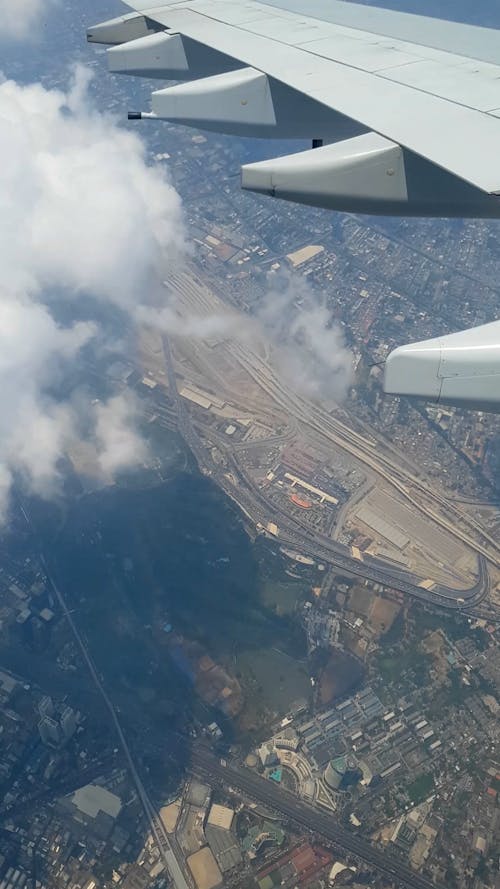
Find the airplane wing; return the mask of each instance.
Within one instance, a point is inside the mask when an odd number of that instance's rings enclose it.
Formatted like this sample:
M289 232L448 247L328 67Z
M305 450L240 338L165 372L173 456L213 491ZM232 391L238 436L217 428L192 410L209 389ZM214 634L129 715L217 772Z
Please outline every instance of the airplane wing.
M323 148L243 168L243 187L280 197L335 209L412 215L500 216L500 32L330 0L310 0L305 15L300 0L261 3L256 0L126 0L136 14L89 29L89 40L118 43L108 53L111 71L187 82L152 92L152 113L154 117L237 135L309 139Z
M500 218L500 31L378 9L339 0L161 0L125 0L132 13L88 29L88 40L111 45L108 55L110 71L179 83L153 90L150 112L131 112L129 118L164 120L239 136L310 140L313 148L242 167L242 188L280 198L341 211L398 215ZM400 350L385 374L388 391L399 391L397 381L403 379L406 394L442 398L448 385L419 383L421 369L436 360L436 345L418 344L417 352ZM465 341L453 345L455 377ZM488 405L500 402L500 392L486 399ZM463 402L473 403L470 384ZM474 339L474 356L483 355ZM460 402L460 393L454 393L452 403Z

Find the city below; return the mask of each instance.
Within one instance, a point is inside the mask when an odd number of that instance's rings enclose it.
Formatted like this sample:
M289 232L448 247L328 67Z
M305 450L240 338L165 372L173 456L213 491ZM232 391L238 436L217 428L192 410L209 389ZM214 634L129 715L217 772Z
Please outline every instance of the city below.
M20 473L14 478L9 519L0 533L0 889L363 889L500 889L500 432L499 417L383 396L382 364L399 344L486 322L497 315L499 226L489 221L377 219L295 207L241 192L235 172L244 161L265 156L267 146L152 122L144 134L147 163L164 171L182 199L186 250L163 274L159 314L124 320L117 309L112 348L85 351L60 389L62 397L89 392L93 411L114 395L132 404L143 447L139 466L116 473L108 472L93 440L84 437L65 446L55 498L29 491ZM89 13L72 2L61 13L67 50L63 58L34 45L31 62L46 89L66 89L66 63L80 57L96 75L91 100L114 115L142 102L149 88L103 73L103 52L80 47ZM16 61L12 77L33 74Z

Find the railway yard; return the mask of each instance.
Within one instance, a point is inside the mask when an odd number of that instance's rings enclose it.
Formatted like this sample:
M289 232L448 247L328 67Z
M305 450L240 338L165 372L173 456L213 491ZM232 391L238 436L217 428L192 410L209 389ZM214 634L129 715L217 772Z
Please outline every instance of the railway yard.
M179 319L179 333L169 337L171 368L170 379L165 363L165 337L146 328L142 336L143 385L151 395L148 415L168 424L173 422L168 405L174 385L176 403L182 405L186 437L205 472L214 476L261 532L312 557L368 577L378 570L385 581L399 588L404 580L418 596L456 608L477 606L489 599L489 614L494 606L500 574L500 547L496 538L496 510L454 500L442 485L430 484L412 461L381 437L365 430L359 422L332 402L305 397L281 369L283 354L266 339L264 327L248 322L190 271L173 276L169 281L170 298Z

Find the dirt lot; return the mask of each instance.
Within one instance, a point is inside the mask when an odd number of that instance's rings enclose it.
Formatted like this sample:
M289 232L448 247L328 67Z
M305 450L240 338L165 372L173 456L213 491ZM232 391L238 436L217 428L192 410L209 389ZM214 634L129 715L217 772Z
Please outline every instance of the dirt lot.
M222 884L222 876L216 861L212 853L208 847L205 847L188 858L187 862L196 883L198 889L214 889Z
M398 603L378 597L373 600L371 612L369 615L369 623L378 635L388 631L392 625L399 612L401 607Z
M361 586L352 588L349 599L349 609L361 616L368 617L374 598L373 592L366 588Z
M433 656L434 662L434 668L436 672L438 682L444 682L447 678L449 666L446 656L447 645L440 631L438 630L427 635L421 644L422 651Z
M364 587L360 586L354 588L350 594L348 606L353 612L365 618L377 636L387 631L392 625L400 610L400 604L377 596L371 591Z

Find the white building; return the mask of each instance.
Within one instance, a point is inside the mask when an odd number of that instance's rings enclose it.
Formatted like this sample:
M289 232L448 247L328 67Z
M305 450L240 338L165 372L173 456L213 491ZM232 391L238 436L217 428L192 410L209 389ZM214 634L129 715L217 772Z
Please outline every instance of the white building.
M54 747L58 746L62 739L61 729L59 723L55 720L48 716L43 717L38 726L40 737L43 743Z
M77 727L76 715L73 709L69 707L66 707L61 716L60 723L63 734L66 739L71 738L75 732Z

